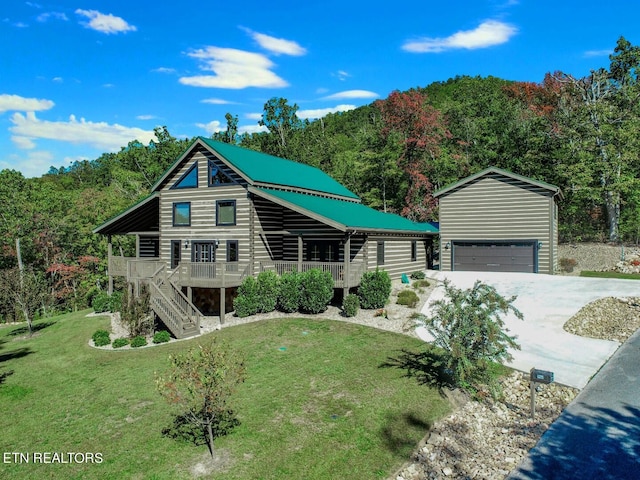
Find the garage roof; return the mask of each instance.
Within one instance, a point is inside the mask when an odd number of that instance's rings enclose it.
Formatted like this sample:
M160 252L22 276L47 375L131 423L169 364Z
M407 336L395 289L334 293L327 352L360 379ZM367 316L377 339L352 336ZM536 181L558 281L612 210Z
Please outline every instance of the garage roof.
M527 183L550 191L561 200L563 197L562 193L559 187L540 181L516 174L512 172L495 167L490 167L475 174L465 178L453 184L443 188L433 193L433 197L438 197L443 196L460 187L463 186L491 173L500 175Z

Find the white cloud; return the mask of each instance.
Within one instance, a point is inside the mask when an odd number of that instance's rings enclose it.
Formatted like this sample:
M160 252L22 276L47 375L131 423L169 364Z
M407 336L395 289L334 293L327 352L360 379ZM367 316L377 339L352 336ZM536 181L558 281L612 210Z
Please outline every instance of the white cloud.
M25 112L30 111L39 111L51 109L55 105L53 101L44 99L27 98L16 95L2 94L0 96L0 113L3 113L7 111L21 111Z
M248 113L244 115L245 118L258 121L262 119L262 113Z
M136 116L136 119L141 120L152 120L157 118L156 116L147 114L148 115L143 115L145 114Z
M88 10L78 9L74 12L89 19L89 23L82 22L86 27L106 34L115 34L138 30L135 26L131 25L122 18L109 14L104 14L95 10Z
M48 171L54 161L54 157L53 154L47 151L31 151L27 153L26 157L22 157L14 154L8 156L6 159L0 160L0 169L12 169L20 171L26 178L39 177Z
M238 131L239 134L245 134L245 133L249 134L265 132L268 132L268 128L265 126L261 126L256 124L256 125L243 126L239 126Z
M68 21L66 14L59 12L49 12L41 14L37 17L37 21L42 22L46 22L50 19L56 19L66 21Z
M295 113L301 119L316 119L321 118L331 113L341 112L353 110L357 107L354 105L338 105L335 107L320 109L316 109L300 110Z
M363 98L365 99L370 98L376 98L380 96L376 93L371 91L363 90L349 90L347 91L339 92L322 98L328 100L350 99Z
M499 21L492 20L488 20L479 25L476 29L457 32L450 36L442 38L423 38L406 42L402 47L405 51L416 53L436 53L448 50L457 49L472 49L485 48L505 43L514 35L518 32L516 27Z
M35 148L36 146L32 139L27 137L19 136L12 136L11 138L12 142L16 145L16 147L23 150L27 150Z
M166 74L176 73L176 71L174 68L164 67L159 67L157 68L152 70L152 72L161 73L168 73Z
M221 122L215 120L205 124L201 123L196 123L196 126L203 129L210 135L211 135L224 129L221 126Z
M13 125L9 129L14 136L22 136L32 140L37 139L47 139L78 144L85 144L100 149L115 151L126 145L131 141L136 140L146 144L155 137L154 131L147 131L137 128L126 127L118 124L108 124L104 122L95 122L87 121L83 118L78 121L75 116L71 115L68 122L58 121L44 121L37 118L34 112L29 112L25 115L15 112L11 118Z
M179 80L182 84L192 86L214 88L239 89L250 87L277 88L289 86L287 82L271 71L274 65L268 58L261 54L234 49L210 46L205 48L189 52L188 56L197 59L201 62L201 69L205 71L212 71L216 75L205 75L181 77Z
M612 52L609 48L608 50L593 50L585 51L583 55L586 58L598 57L603 56L608 56L612 54Z
M205 99L201 100L201 103L219 105L235 104L235 102L228 101L223 99L215 98L207 98L209 99Z
M277 55L281 54L293 56L301 56L307 53L306 49L299 45L297 42L280 38L277 38L264 34L245 29L250 36L263 48L268 51Z
M330 74L333 76L338 78L339 80L344 81L351 76L349 73L343 70L338 70L337 72Z

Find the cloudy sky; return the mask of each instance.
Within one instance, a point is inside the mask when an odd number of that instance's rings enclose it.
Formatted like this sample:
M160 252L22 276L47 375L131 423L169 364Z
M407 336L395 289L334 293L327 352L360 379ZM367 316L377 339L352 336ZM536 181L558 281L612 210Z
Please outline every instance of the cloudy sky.
M495 76L506 79L540 82L547 71L561 70L579 77L608 63L608 57L620 35L640 45L637 23L640 6L638 0L620 0L611 9L594 0L462 0L447 2L408 0L402 2L326 0L315 2L274 0L267 2L196 1L162 2L144 0L44 1L3 0L0 9L0 37L3 43L0 67L0 169L17 169L30 178L80 159L95 159L105 152L117 151L134 139L147 143L153 136L154 126L166 126L174 137L208 136L226 126L225 112L239 116L240 131L256 131L264 103L272 97L283 97L299 106L298 117L310 119L367 104L396 90L404 90L461 75Z

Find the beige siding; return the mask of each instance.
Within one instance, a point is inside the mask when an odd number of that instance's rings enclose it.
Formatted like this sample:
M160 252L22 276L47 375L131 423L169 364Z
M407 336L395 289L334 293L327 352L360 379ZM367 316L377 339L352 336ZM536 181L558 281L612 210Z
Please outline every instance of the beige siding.
M208 187L208 159L213 157L200 151L185 159L182 165L167 182L160 195L160 231L161 235L160 256L162 261L170 262L170 246L172 240L180 240L184 246L185 240L193 241L198 240L206 241L217 240L219 244L216 254L216 260L226 260L226 240L238 240L239 262L247 262L250 257L250 239L249 232L250 204L245 186L241 183ZM236 200L236 226L216 226L216 202L220 200ZM173 227L173 202L191 202L191 226ZM194 162L198 162L198 188L175 189L171 188L180 177L191 168ZM181 252L183 260L191 260L191 248L186 249L182 246ZM241 182L240 178L226 168L226 173L236 181ZM221 168L225 168L222 163L217 163Z
M556 240L557 228L550 224L554 204L553 193L543 188L494 173L491 173L448 193L440 198L441 270L451 270L451 248L445 249L446 244L456 240L536 240L543 243L538 252L538 272L543 273L553 273L553 261L551 256Z
M368 255L367 270L374 271L378 266L377 261L378 255L378 241L384 241L384 264L379 266L380 269L387 271L392 279L399 279L402 273L410 274L415 271L425 271L427 262L426 259L426 243L424 239L401 239L385 237L372 237L368 238ZM411 261L411 247L412 241L416 241L416 261Z

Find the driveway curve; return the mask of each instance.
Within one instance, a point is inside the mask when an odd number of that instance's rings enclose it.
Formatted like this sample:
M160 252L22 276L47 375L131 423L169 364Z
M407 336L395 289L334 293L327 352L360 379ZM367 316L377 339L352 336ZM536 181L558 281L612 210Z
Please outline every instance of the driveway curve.
M492 286L504 297L517 296L514 304L524 315L524 321L519 320L512 314L505 316L505 323L511 335L516 335L522 350L512 350L513 359L508 366L527 373L532 368L553 371L557 383L582 389L619 347L618 342L587 338L574 335L563 330L563 325L585 305L600 298L640 296L640 281L575 277L538 274L484 272L450 272L428 271L427 277L440 281L448 278L457 288L471 288L477 279ZM440 286L435 288L422 310L425 315L429 315L431 302L444 297L444 289ZM418 328L416 333L427 342L433 339L424 328Z

